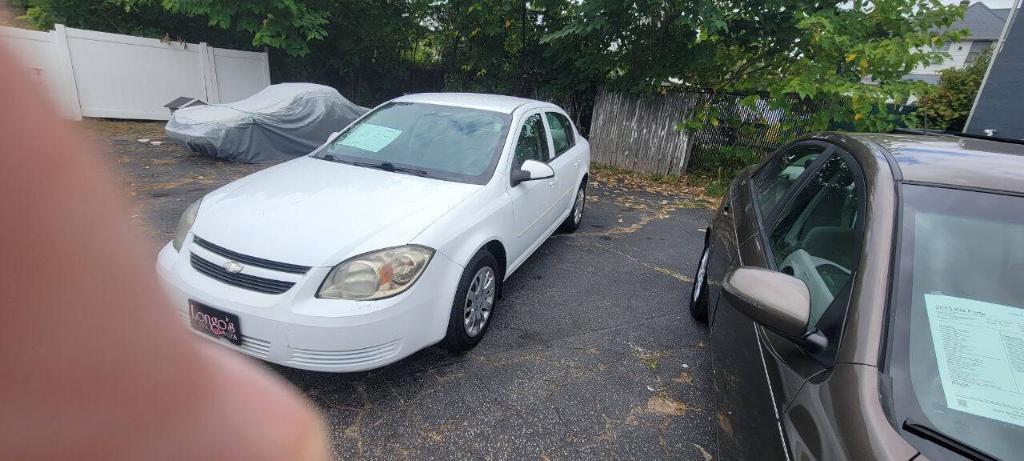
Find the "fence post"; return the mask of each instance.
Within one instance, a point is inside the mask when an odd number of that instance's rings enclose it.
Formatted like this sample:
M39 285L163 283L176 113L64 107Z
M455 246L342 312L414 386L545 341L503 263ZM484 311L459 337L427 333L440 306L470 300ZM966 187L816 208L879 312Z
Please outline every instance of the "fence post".
M55 56L59 69L58 81L60 82L61 96L61 103L64 107L64 111L71 120L81 120L83 115L70 51L66 27L61 24L55 24L52 36Z
M215 104L220 102L219 91L219 84L216 71L214 48L208 46L207 42L199 42L199 55L201 75L203 82L205 94L204 100L210 104Z
M269 54L266 48L262 51L262 59L264 66L264 82L267 87L271 84L270 68L269 61Z
M691 134L689 129L683 129L684 144L683 153L679 173L680 176L686 174L689 170L690 163L693 145L693 137Z

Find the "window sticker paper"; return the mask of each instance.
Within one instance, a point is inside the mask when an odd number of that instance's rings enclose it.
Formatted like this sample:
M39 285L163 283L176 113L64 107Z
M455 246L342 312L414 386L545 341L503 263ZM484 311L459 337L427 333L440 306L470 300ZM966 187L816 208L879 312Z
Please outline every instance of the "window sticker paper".
M1024 309L969 299L936 294L924 294L934 348L947 407L956 410L1024 427Z
M376 153L385 147L397 138L403 131L368 123L364 123L357 126L342 139L341 145L352 147Z

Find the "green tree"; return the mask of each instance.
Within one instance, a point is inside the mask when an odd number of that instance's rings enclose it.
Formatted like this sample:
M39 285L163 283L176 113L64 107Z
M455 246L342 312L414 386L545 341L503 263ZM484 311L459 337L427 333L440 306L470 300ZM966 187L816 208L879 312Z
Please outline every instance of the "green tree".
M917 103L918 109L915 115L914 125L920 127L934 128L939 130L962 131L986 72L991 56L991 52L987 51L968 67L944 69L940 73L940 80L937 86L928 89Z
M897 124L899 117L891 114L888 105L903 103L913 94L922 92L924 84L901 80L916 66L941 61L942 53L933 49L934 44L959 38L960 33L943 31L963 14L963 7L944 5L938 0L811 1L795 0L730 1L708 0L641 0L633 2L610 0L589 0L575 5L577 21L545 37L552 44L571 36L583 36L594 45L582 59L605 72L612 87L642 93L658 92L669 86L711 91L767 94L778 108L789 109L813 101L820 109L801 122L816 130L838 125L863 130L885 130Z
M197 41L206 41L225 47L252 49L251 42L242 35L229 30L209 27L204 21L166 11L159 5L140 6L127 10L115 0L23 0L22 4L26 9L25 18L38 30L49 30L57 23L72 27L116 33L174 40Z
M168 12L185 16L205 18L210 27L237 31L252 35L252 46L259 47L264 46L283 49L290 55L301 56L309 53L309 42L323 40L327 34L326 26L329 22L329 11L316 5L314 1L292 0L248 0L243 2L216 0L160 0L159 5ZM128 12L146 10L157 4L157 0L103 0L122 7Z
M938 61L942 54L930 46L959 37L957 33L939 32L961 16L964 8L944 5L938 0L655 0L290 0L257 0L245 2L214 0L20 0L29 5L29 17L44 27L57 21L78 27L156 37L208 42L217 46L270 48L274 78L329 83L366 105L408 91L447 89L508 93L566 101L584 101L601 85L622 91L644 94L680 89L768 96L778 110L793 110L812 105L818 109L799 121L812 129L840 126L862 130L884 130L901 121L888 108L922 92L923 84L901 80L916 66ZM717 113L710 108L703 115L713 120ZM743 100L753 106L757 97Z
M921 94L925 89L924 83L902 80L916 67L941 61L945 54L935 50L935 44L959 39L963 33L948 31L948 27L963 15L964 7L944 5L937 0L879 0L864 2L857 0L849 7L828 8L808 14L796 24L804 33L792 62L780 72L780 79L766 88L777 100L784 100L783 95L796 94L802 99L813 99L822 109L811 118L811 128L820 129L838 125L851 125L855 130L874 131L888 131L895 127L902 117L889 110L891 104L904 104L913 94Z

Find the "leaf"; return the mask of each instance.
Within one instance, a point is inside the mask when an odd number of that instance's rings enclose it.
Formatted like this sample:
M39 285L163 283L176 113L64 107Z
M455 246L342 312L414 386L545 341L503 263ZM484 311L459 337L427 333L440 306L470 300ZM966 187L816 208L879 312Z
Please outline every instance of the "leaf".
M849 53L845 58L845 62L849 63L856 59L857 56L856 53Z

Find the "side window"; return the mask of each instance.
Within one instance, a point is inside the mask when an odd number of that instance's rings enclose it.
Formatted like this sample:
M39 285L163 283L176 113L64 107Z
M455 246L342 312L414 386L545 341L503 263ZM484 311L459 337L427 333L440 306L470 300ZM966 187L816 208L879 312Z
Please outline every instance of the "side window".
M516 145L513 166L515 168L519 168L525 160L535 160L547 163L550 157L548 148L546 132L540 114L535 114L530 116L525 120Z
M769 243L778 269L804 281L810 293L811 301L810 325L816 325L831 303L850 283L860 255L860 231L858 226L861 192L850 164L841 155L833 154L814 174L806 184L796 195L774 230L770 234Z
M797 180L810 165L825 151L826 147L822 145L812 144L803 144L792 147L766 164L754 177L752 183L755 202L762 215L766 217L782 198L793 186Z
M575 143L575 138L572 126L568 119L560 113L548 112L545 115L550 129L556 157L573 147Z

